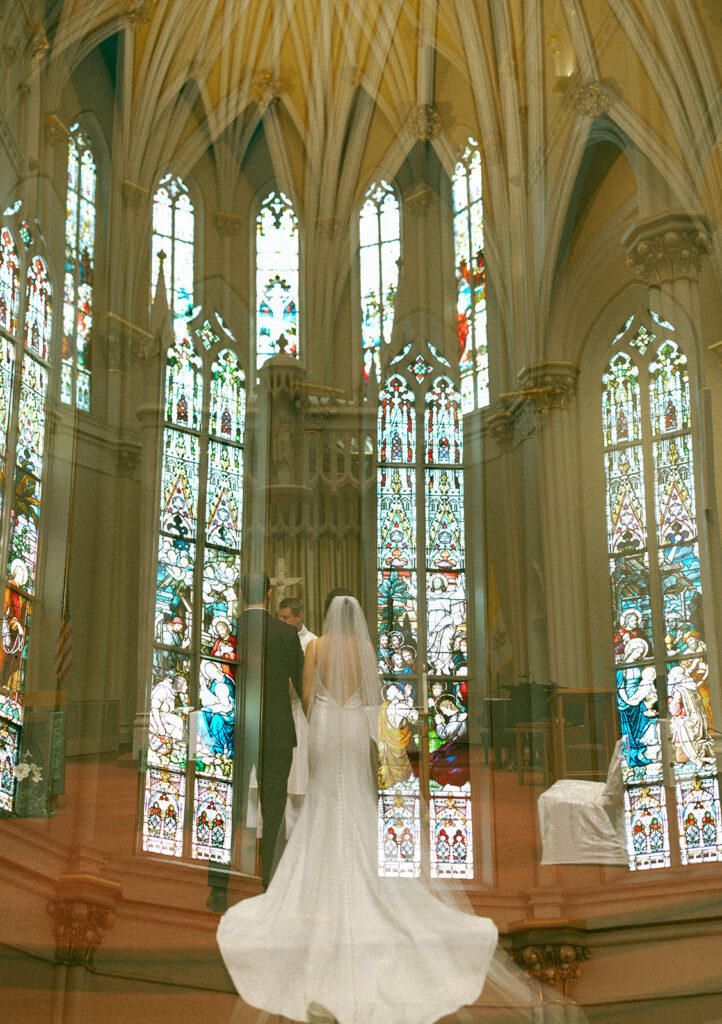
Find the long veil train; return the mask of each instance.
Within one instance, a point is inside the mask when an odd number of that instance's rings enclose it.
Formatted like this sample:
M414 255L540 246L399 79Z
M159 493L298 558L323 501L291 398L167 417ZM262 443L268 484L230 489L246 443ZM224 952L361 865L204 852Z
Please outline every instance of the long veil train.
M549 1019L520 971L497 945L497 929L490 919L476 916L460 892L440 894L427 880L378 877L376 779L371 757L380 696L376 660L361 608L355 598L336 597L330 606L322 636L307 656L306 673L313 673L309 739L309 785L302 811L266 893L231 907L219 922L217 943L241 998L234 1012L234 1024L259 1021L257 1010L295 1020L332 1019L345 1024L430 1024L466 1005L465 1018L502 1024Z

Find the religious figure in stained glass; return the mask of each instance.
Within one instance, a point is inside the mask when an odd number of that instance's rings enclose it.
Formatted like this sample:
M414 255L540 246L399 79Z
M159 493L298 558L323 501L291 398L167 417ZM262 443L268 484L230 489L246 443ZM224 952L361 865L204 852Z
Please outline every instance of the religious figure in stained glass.
M0 466L3 492L0 496L0 508L7 509L8 532L3 556L7 570L0 640L0 808L7 811L15 810L15 769L22 755L25 678L39 566L39 547L45 460L45 440L53 311L50 281L45 260L37 251L28 229L21 224L17 231L25 242L25 252L19 257L9 226L0 227ZM24 275L26 283L25 300L21 308L19 287Z
M459 367L461 386L461 407L464 412L489 405L489 373L486 318L486 272L484 246L481 157L478 144L470 138L459 156L454 171L452 183L457 289L457 326L459 345Z
M670 863L666 813L663 800L659 702L665 692L678 801L683 800L683 780L712 777L716 770L701 594L702 590L695 501L694 462L687 359L673 335L674 327L650 311L650 321L643 324L631 316L614 341L615 352L603 377L602 416L607 486L607 525L613 611L615 616L614 655L617 666L617 703L623 735L623 777L628 787L627 824L631 868L660 867ZM716 828L720 816L718 795L705 803L715 827L707 828L714 845L701 848L703 832L699 818L689 810L680 821L680 851L683 864L696 859L722 859ZM647 494L654 495L655 527L647 529ZM664 638L664 652L655 649L654 635ZM665 690L659 690L666 672ZM666 654L666 663L655 660Z
M90 346L93 323L93 276L95 241L96 166L87 138L76 124L71 127L69 134L66 203L64 293L60 396L62 402L72 404L86 411L90 410Z
M177 320L176 340L167 353L164 403L165 419L159 516L160 534L157 560L153 670L150 692L151 709L143 826L143 849L162 854L228 862L231 855L237 611L236 595L240 566L245 424L245 374L232 348L236 341L216 313L197 328L181 331ZM199 706L192 737L189 728L189 706ZM191 747L196 751L191 782L186 778Z
M292 203L284 193L275 191L268 195L261 205L256 224L256 368L260 367L269 358L282 352L298 359L299 313L299 231L298 222Z
M380 376L380 352L382 344L390 342L393 325L395 296L398 284L400 249L400 205L393 189L386 181L380 181L368 190L359 216L360 268L362 322L363 377L367 384L372 373Z

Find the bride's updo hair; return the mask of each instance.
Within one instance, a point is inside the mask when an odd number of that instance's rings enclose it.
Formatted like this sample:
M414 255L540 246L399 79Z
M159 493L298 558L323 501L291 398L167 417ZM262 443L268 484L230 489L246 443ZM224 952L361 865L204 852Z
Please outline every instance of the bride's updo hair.
M332 602L336 597L354 597L351 591L346 588L340 587L331 590L326 597L324 608L324 619L328 614L328 612Z

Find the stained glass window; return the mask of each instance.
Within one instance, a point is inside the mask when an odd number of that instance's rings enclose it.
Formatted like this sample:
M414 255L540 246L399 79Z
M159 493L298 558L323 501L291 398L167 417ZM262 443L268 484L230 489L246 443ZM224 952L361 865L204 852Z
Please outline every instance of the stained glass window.
M149 731L142 832L143 850L159 854L229 863L231 850L237 611L235 596L240 565L245 423L245 374L237 358L235 340L216 314L178 336L167 353L164 398L165 424L163 436L152 672L149 688ZM191 718L192 706L200 710Z
M473 856L468 748L467 661L467 620L463 486L463 437L459 396L436 353L428 346L428 354L402 359L405 371L392 372L378 398L378 662L383 681L383 701L379 718L379 872L386 875L418 875L426 858L432 877L473 877ZM422 799L429 802L429 830L424 836L420 810ZM420 777L428 777L428 793L421 793ZM420 770L423 758L427 758L428 772ZM418 727L427 718L428 732Z
M399 271L398 262L400 255L400 211L398 199L390 185L383 180L368 189L359 219L363 366L364 381L368 382L373 371L380 378L380 352L382 344L390 341L393 325L394 307Z
M76 123L69 132L66 206L63 330L60 393L61 401L87 411L90 409L90 346L93 322L93 279L95 252L95 226L96 170L94 158L87 139Z
M722 859L722 819L716 776L709 677L701 599L702 588L697 530L688 364L670 324L651 312L649 322L631 317L614 340L614 353L602 378L602 416L606 478L606 515L614 630L613 645L617 679L617 702L623 737L623 763L630 865L634 870L671 865L670 823L665 805L670 797L664 786L658 700L665 698L664 716L669 718L680 856L682 864Z
M481 157L478 145L471 137L457 159L452 182L457 300L457 325L459 344L459 361L462 411L466 412L489 404L489 371L487 341L486 280L484 244Z
M51 286L43 257L30 254L19 259L11 230L4 226L0 230L0 428L1 512L8 542L3 551L5 575L2 639L0 646L0 811L11 812L15 809L16 787L14 768L22 755L25 677L34 601L38 582L39 531L44 474L44 456L52 319ZM20 309L21 271L26 275L25 302Z
M159 266L162 266L169 307L174 319L188 316L193 305L194 273L194 234L195 228L194 211L187 186L179 177L168 174L161 180L153 200L151 280L151 303L154 298Z
M281 191L274 191L262 202L256 224L256 368L260 367L269 358L283 351L288 355L299 358L299 232L298 221L291 202Z

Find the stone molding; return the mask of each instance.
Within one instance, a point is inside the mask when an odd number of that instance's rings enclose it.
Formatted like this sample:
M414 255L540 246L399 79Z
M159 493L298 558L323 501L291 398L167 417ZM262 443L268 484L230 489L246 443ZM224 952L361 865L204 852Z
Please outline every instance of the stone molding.
M54 146L58 142L68 143L69 131L55 113L45 115L44 120L44 127L46 143L50 146Z
M218 232L223 237L230 237L238 234L241 224L241 217L238 215L219 211L215 213L215 221Z
M121 894L121 885L86 873L66 873L60 875L55 897L48 902L47 910L54 924L56 948L55 956L59 963L79 965L92 970L95 951L104 942L104 933L115 924L115 906Z
M593 118L601 116L610 106L610 96L608 92L600 82L590 82L580 87L575 96L575 108L579 114Z
M564 998L573 1000L575 986L580 974L581 965L592 957L591 951L587 944L586 922L581 921L555 920L536 921L532 920L510 926L509 933L511 940L510 956L522 969L530 980L541 986L550 986L558 990Z
M428 141L438 135L441 130L442 124L440 116L432 106L428 105L419 105L412 113L408 122L410 133L421 141Z
M39 64L46 55L49 49L49 42L42 26L39 21L34 21L29 25L28 29L30 40L30 49L31 59L34 64Z
M404 206L410 210L412 214L419 217L424 215L431 203L434 194L431 188L423 182L418 182L412 186L403 197Z
M129 20L134 27L142 25L148 22L152 19L157 4L157 0L128 0L127 4L128 16Z
M277 103L283 90L283 84L281 79L273 77L269 72L260 72L252 79L250 91L251 97L261 111L265 111L271 105Z
M702 258L712 250L712 225L707 215L702 211L675 210L640 221L629 229L621 240L627 254L626 264L648 285L654 285L665 281L683 278L696 279L701 268Z
M577 392L579 381L579 367L575 364L562 361L546 361L535 364L528 364L519 372L518 377L521 387L513 392L503 393L499 397L514 418L525 404L530 403L536 413L543 414L553 409L566 409L570 398Z

